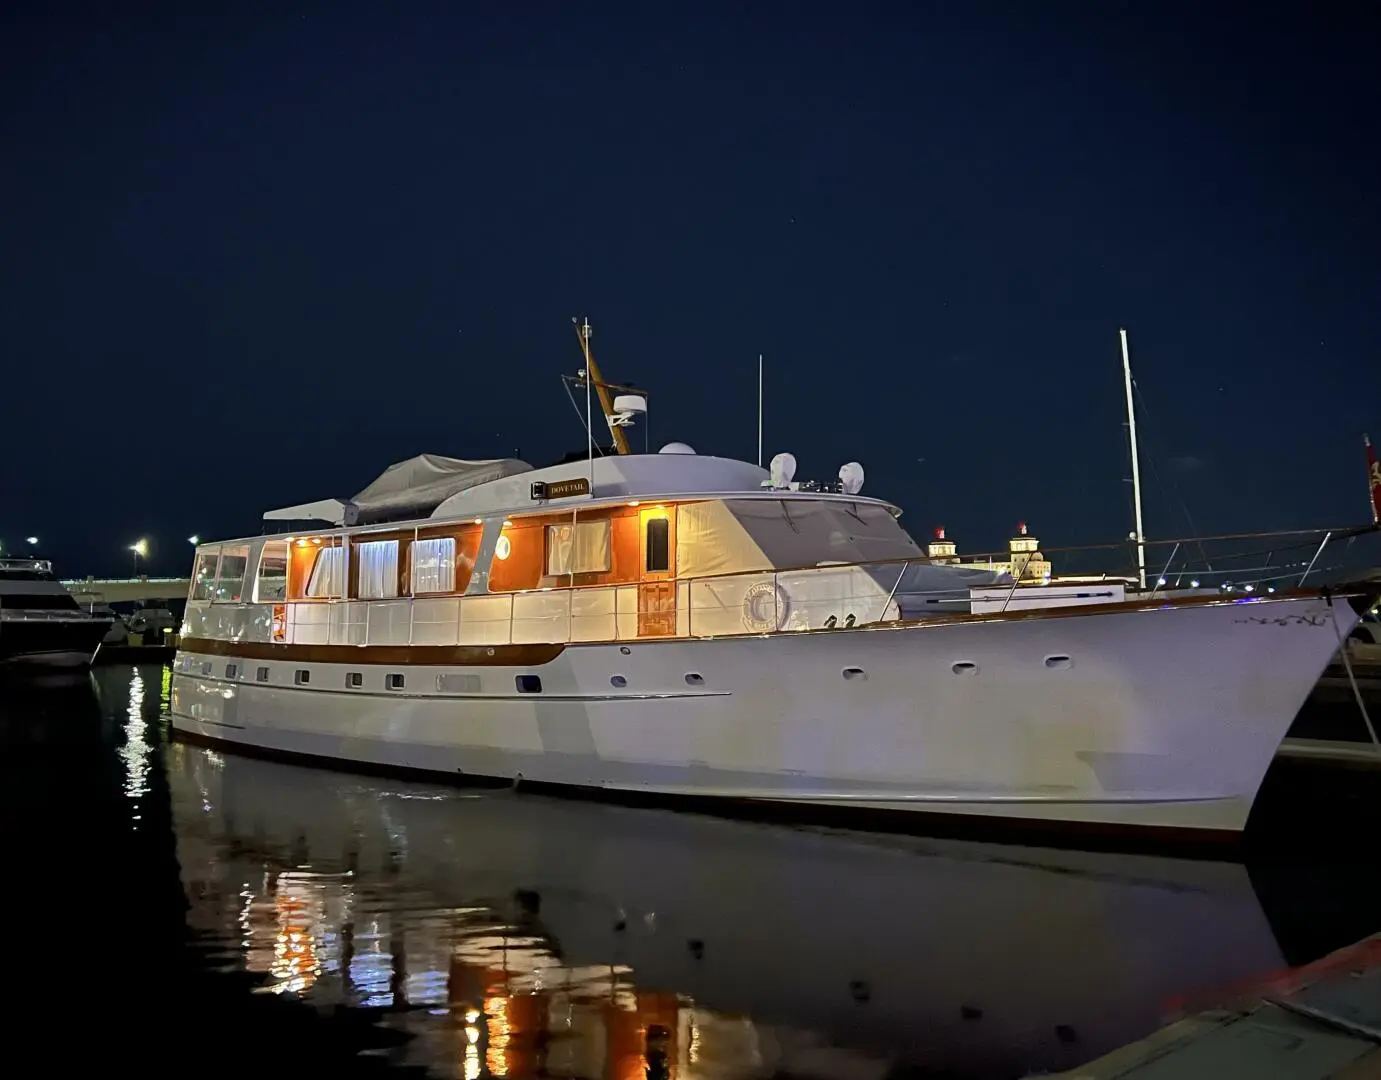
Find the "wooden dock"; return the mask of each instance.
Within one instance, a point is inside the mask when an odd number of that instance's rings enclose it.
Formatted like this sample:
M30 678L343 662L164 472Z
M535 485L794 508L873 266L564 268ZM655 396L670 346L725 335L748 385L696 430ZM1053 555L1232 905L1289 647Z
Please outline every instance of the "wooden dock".
M1066 1080L1218 1080L1237 1077L1288 1080L1371 1080L1381 1077L1381 935L1376 935L1303 967L1279 972L1182 1003L1169 1024L1154 1034L1059 1076Z

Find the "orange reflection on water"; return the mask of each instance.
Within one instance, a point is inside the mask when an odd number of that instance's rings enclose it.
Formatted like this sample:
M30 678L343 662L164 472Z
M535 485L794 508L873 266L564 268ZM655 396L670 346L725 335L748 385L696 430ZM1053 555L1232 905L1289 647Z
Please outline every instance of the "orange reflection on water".
M314 914L305 897L296 895L291 883L280 876L275 902L278 927L270 973L279 982L275 989L280 992L301 993L308 989L315 981L320 970L313 934Z

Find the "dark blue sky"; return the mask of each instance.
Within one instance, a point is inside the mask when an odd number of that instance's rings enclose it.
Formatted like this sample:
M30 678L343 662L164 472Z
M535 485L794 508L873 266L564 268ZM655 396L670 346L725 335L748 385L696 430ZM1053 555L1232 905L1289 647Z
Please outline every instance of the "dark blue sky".
M16 13L0 15L0 386L0 538L11 551L32 532L67 573L119 571L137 535L155 539L155 569L185 570L188 536L257 533L263 508L359 490L390 462L421 452L547 461L585 442L558 378L580 366L570 316L589 315L605 375L649 388L653 444L679 438L710 454L754 455L756 353L767 354L766 452L794 451L803 476L829 478L850 458L865 464L868 492L898 501L918 536L943 523L968 551L1001 545L1019 517L1051 546L1115 538L1130 528L1118 326L1129 328L1140 391L1148 534L1183 534L1182 496L1201 531L1359 522L1367 513L1360 433L1381 436L1381 319L1378 19L1324 4L1286 16L1258 4L854 4L816 15L587 7L465 4L468 15L401 15L347 3L268 17Z

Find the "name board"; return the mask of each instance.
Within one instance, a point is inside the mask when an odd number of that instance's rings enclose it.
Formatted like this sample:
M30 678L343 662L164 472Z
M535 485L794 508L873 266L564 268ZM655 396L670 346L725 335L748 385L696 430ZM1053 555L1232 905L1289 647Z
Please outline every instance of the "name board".
M531 499L536 500L547 500L590 495L591 491L589 478L584 477L574 479L544 482L532 482L531 487Z

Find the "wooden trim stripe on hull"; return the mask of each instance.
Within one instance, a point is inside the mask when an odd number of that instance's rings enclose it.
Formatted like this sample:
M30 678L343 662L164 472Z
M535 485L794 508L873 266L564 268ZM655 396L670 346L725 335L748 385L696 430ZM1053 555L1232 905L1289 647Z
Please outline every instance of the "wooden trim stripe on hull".
M446 646L397 645L371 645L365 646L270 643L198 638L184 638L179 645L179 652L226 657L236 659L313 663L466 667L538 667L551 662L565 651L566 644L468 645Z

